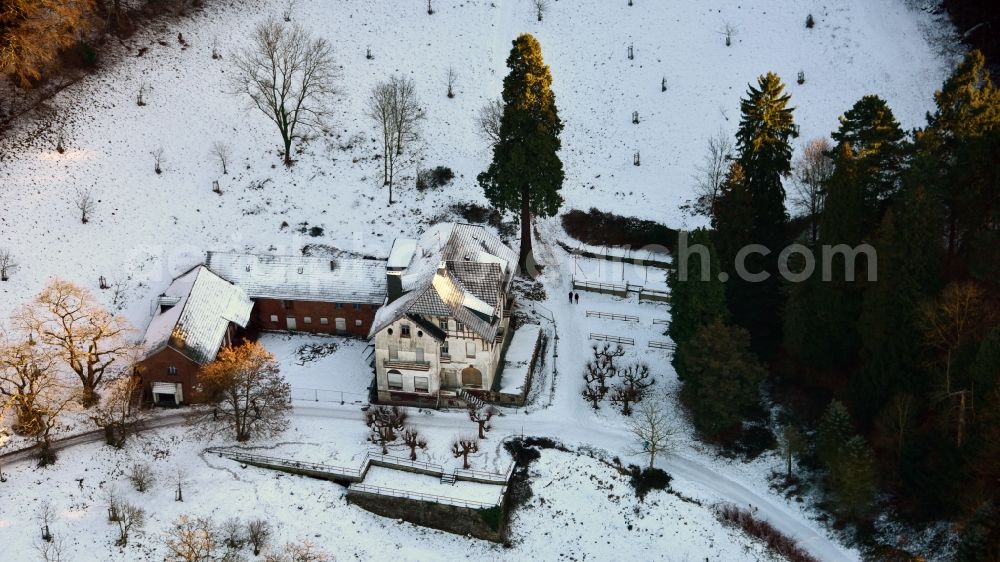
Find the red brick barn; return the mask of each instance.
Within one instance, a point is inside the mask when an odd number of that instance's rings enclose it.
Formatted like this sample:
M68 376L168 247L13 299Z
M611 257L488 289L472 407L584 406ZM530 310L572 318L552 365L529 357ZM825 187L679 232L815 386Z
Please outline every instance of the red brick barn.
M326 258L299 256L281 256L208 252L207 266L246 292L255 303L251 323L254 328L266 331L292 331L367 337L377 310L386 298L386 262L382 260L357 258Z
M215 274L202 264L175 279L164 293L158 297L153 315L144 335L144 356L137 367L137 372L141 376L144 399L155 404L172 406L202 401L196 386L196 378L202 366L214 360L222 347L231 345L238 332L248 324L253 304L244 291Z

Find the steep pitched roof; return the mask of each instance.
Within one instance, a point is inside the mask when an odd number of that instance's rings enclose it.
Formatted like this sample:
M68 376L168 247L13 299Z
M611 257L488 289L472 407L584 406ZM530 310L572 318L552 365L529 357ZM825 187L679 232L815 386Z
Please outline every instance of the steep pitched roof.
M369 259L335 259L299 256L280 256L208 252L207 265L221 276L242 288L252 299L263 298L323 302L357 303L379 305L384 301L386 293L385 261Z
M249 321L253 303L243 290L218 276L201 264L175 279L160 297L157 308L146 330L143 344L147 357L167 346L173 347L196 363L202 364L213 361L222 343L230 322L245 327Z
M499 326L496 307L509 288L513 278L517 255L495 235L478 225L445 223L433 227L422 237L410 262L401 275L404 294L378 311L369 335L373 335L407 314L453 317L487 340L493 339Z

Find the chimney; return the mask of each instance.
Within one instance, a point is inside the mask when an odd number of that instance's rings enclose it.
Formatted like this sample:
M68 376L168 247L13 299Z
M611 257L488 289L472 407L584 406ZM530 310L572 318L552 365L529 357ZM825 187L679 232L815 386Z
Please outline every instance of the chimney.
M397 271L387 271L386 275L387 287L387 304L392 302L400 297L403 293L401 272Z

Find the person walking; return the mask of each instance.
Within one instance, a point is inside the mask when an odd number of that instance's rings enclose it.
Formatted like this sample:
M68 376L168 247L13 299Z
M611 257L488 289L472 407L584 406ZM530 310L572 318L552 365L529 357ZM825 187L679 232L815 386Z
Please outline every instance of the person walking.
M573 304L573 291L570 291L569 294L569 303L572 304Z
M574 296L576 305L577 304L579 304L579 293L575 293Z

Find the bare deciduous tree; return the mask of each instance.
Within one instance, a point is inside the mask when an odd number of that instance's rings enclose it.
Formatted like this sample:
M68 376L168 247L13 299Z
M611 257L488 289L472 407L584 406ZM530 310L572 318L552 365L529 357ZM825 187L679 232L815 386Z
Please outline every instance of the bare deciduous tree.
M55 374L54 366L55 356L46 349L26 341L0 344L0 412L9 410L14 412L13 432L22 435L36 435L41 429L38 403L48 402L53 398L52 394L63 392Z
M427 445L427 440L416 428L408 427L403 432L403 441L410 450L410 460L416 460L417 456L416 449L426 449Z
M237 551L243 548L247 543L247 539L243 523L236 517L232 517L225 520L219 528L219 534L221 542L231 551Z
M38 335L41 343L52 349L65 361L80 380L82 389L81 402L87 408L97 405L99 401L98 391L104 383L128 368L138 346L131 338L133 330L124 318L113 315L97 303L89 292L69 282L57 279L52 281L30 305L21 309L17 314L17 320L26 332Z
M288 425L287 415L291 409L291 393L289 385L280 372L278 364L273 355L257 342L249 342L241 346L222 349L216 360L202 368L198 376L198 382L214 409L195 414L192 420L201 422L206 431L221 429L232 431L237 441L243 442L255 437L268 437L283 431Z
M252 548L255 556L258 556L267 546L273 533L271 525L267 521L260 519L250 521L247 525L247 538L248 542Z
M585 365L584 376L586 385L583 394L584 398L591 402L593 408L598 410L600 401L606 397L609 391L609 381L617 376L618 369L615 363L616 359L622 357L625 353L624 349L620 344L613 347L608 343L601 347L593 346L594 358Z
M457 81L457 73L453 67L449 66L447 73L447 98L455 98L454 87Z
M383 185L388 187L389 205L393 204L393 187L396 175L409 161L404 155L404 151L412 141L417 138L418 126L425 115L417 97L413 80L407 77L393 76L388 81L377 84L373 89L368 104L368 114L379 128L382 135L383 177Z
M336 83L339 75L330 44L325 39L313 37L300 26L269 19L257 27L252 38L253 45L235 57L237 90L250 98L253 104L277 126L284 146L284 161L287 166L292 164L292 142L302 138L303 131L320 126L328 112L328 104L337 92Z
M427 11L428 15L433 15L434 11L432 5L432 0L427 0Z
M720 32L724 36L725 40L725 44L727 47L731 46L733 37L734 37L737 31L737 28L729 22L725 22Z
M476 436L466 436L456 438L452 444L451 450L454 457L463 459L463 468L467 470L470 468L469 455L479 452L479 444Z
M74 200L74 204L80 213L81 221L83 224L87 224L93 212L96 202L92 192L89 188L78 188L75 193Z
M490 428L490 420L499 412L495 407L486 405L481 405L477 403L470 403L468 409L468 414L471 421L477 423L478 427L478 434L480 439L486 439L486 433Z
M165 161L164 154L164 149L161 147L159 147L150 153L154 160L154 170L157 175L162 174L162 166Z
M53 540L53 536L50 526L56 515L55 509L50 500L44 499L39 505L36 517L41 529L41 537L43 541L50 542Z
M177 466L173 472L175 487L175 501L180 502L184 502L183 491L188 479L188 471L182 466Z
M548 0L531 0L536 13L536 17L538 22L543 22L543 17L548 8Z
M328 562L330 559L329 555L318 548L315 544L307 540L302 542L289 543L285 545L282 551L270 552L264 557L264 562Z
M372 406L365 414L365 422L371 431L369 440L380 445L384 454L388 453L387 445L397 439L397 432L404 430L408 415L405 411L396 406Z
M212 146L210 151L210 155L219 161L221 166L223 175L227 175L228 171L228 165L231 155L231 148L229 144L223 141L215 141Z
M145 523L145 518L146 514L144 509L135 505L128 503L124 503L119 506L117 522L119 530L119 536L116 545L122 547L127 546L129 535L132 530L142 528Z
M292 18L292 15L295 9L297 2L296 0L287 0L284 7L282 16L284 22L290 22Z
M92 422L105 432L105 442L115 448L123 447L128 437L138 431L143 411L141 405L141 378L137 376L125 376L108 383L109 391L103 401L91 416Z
M14 260L12 253L9 249L0 247L0 281L9 281L9 276L17 266L17 264Z
M167 562L211 562L215 560L219 549L214 528L210 520L203 518L192 518L183 514L174 524L168 533L165 543L168 551Z
M155 474L152 467L149 463L142 462L138 462L131 465L127 478L135 490L141 493L148 491L155 479Z
M490 101L480 109L477 119L478 129L480 134L489 144L491 149L500 141L500 126L501 120L504 110L503 100L498 98Z
M37 449L37 457L39 466L45 466L53 464L56 460L56 455L52 447L52 433L62 420L62 415L74 401L73 394L57 382L50 387L50 391L40 395L35 401L37 432L33 435Z
M62 538L54 540L43 540L35 543L34 547L40 559L44 562L70 562L72 558L69 553L70 551L66 547Z
M733 140L721 129L708 140L707 150L702 164L696 168L697 172L695 176L695 200L693 204L693 212L705 216L711 216L712 209L725 181L734 149Z
M8 428L0 426L0 451L1 453L10 441L11 435L10 429L9 431ZM5 483L7 480L3 473L3 466L1 461L0 464L0 483ZM2 454L0 454L0 458L2 458Z
M649 456L648 468L653 468L657 455L669 453L673 448L673 443L676 430L665 412L666 396L658 399L644 401L636 408L636 416L629 423L628 427L637 447L632 450L632 454Z
M144 82L140 84L137 96L137 105L141 107L146 105L145 94L148 88L147 84Z
M818 240L818 227L825 200L825 184L832 175L834 170L834 164L829 155L831 148L829 141L824 136L810 141L805 145L801 156L796 159L793 165L794 171L794 177L793 188L789 196L791 205L810 217L810 225L811 241L815 244Z

